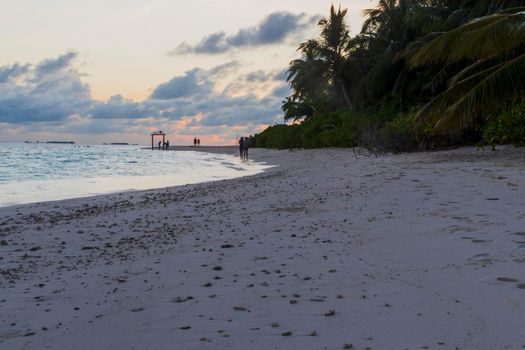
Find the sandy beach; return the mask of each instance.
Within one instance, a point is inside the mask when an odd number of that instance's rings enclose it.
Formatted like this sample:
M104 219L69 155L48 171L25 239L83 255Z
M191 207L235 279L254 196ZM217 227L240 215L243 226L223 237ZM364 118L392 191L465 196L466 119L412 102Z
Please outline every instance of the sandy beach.
M441 152L375 156L359 150L357 160L352 149L332 149L293 151L249 150L254 160L276 165L264 173L244 178L177 187L0 208L0 349L520 349L525 347L525 150L503 147L495 151L466 148ZM235 148L201 150L237 153Z

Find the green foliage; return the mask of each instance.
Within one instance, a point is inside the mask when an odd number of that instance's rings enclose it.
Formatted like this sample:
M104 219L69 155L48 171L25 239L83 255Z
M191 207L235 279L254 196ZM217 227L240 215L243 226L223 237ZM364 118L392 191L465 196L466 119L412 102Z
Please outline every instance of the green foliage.
M483 130L483 142L493 146L499 144L512 144L516 146L525 146L525 102L521 102L506 109L500 113L489 117L486 125Z
M261 133L254 136L256 147L277 148L281 149L288 148L307 148L330 147L352 147L357 145L358 141L360 126L360 120L356 115L348 110L341 109L336 111L325 114L318 114L300 124L285 125L283 124L271 126Z
M255 147L284 149L297 148L302 148L301 139L301 130L302 126L299 124L290 125L282 124L270 126L261 133L254 135L253 140L255 144Z
M302 146L305 148L330 147L354 147L358 142L360 120L354 113L344 109L342 109L322 115L317 115L303 124L302 135Z
M398 114L393 120L385 124L385 125L380 131L381 135L380 139L382 143L382 148L396 152L407 152L417 150L421 138L425 135L416 133L415 125L417 112L411 111L411 112Z
M287 73L287 79L293 91L292 95L284 100L282 107L285 114L285 120L297 120L310 117L313 111L319 112L337 109L341 105L351 105L342 76L343 67L348 65L346 48L349 43L349 31L345 21L347 10L335 9L332 4L329 16L319 21L320 34L318 38L308 40L300 44L298 50L301 54L300 58L291 61Z
M364 146L378 151L401 152L407 152L417 150L420 142L427 134L416 134L415 123L416 112L399 113L393 117L387 117L384 110L375 113L359 114L343 109L324 114L319 114L300 124L271 126L261 133L254 136L255 144L258 147L286 149L284 148L311 148L334 147L347 147Z
M394 109L390 109L391 113L387 114L388 109L386 105L374 112L369 112L362 116L363 120L360 130L360 145L378 152L409 152L421 149L423 144L429 134L429 129L416 129L416 121L417 109L415 108L406 112L394 112Z
M282 110L284 113L284 120L287 121L291 120L295 122L301 120L301 119L310 117L314 111L312 107L308 104L303 102L298 102L294 101L292 97L286 97L285 102L284 100L282 106Z
M480 124L483 116L493 112L506 103L519 100L525 88L525 49L523 45L525 37L525 16L519 8L513 11L487 16L463 25L444 34L426 44L410 58L411 67L418 67L443 63L451 63L466 62L466 66L449 80L448 87L424 108L418 117L420 121L434 123L434 134L455 136Z
M378 0L375 8L364 10L365 20L361 33L351 38L345 19L347 10L331 6L329 15L318 23L320 32L318 37L307 40L299 45L300 57L290 62L287 79L293 93L283 99L284 121L294 121L294 125L276 125L255 136L254 141L258 147L287 148L342 147L361 146L380 151L406 152L419 149L478 143L483 139L488 143L503 142L523 144L523 113L517 107L489 119L485 129L486 116L500 110L502 105L522 100L525 93L525 7L525 0Z

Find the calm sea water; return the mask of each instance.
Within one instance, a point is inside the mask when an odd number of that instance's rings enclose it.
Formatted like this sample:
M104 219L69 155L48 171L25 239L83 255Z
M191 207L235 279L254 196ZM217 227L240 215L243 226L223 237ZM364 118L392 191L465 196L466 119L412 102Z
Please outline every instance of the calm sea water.
M253 162L241 162L238 157L197 152L154 151L135 146L36 144L0 144L0 206L73 198L123 191L157 188L231 178L254 174L262 171L268 166Z

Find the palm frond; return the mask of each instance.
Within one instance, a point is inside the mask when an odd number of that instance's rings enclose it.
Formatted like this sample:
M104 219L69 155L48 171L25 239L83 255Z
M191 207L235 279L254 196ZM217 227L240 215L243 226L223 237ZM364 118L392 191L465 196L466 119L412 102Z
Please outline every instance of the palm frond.
M504 102L520 100L525 90L525 53L512 59L482 70L462 80L456 79L455 84L432 101L419 112L418 123L430 122L434 123L433 134L441 134L455 135L469 127L479 118L485 116L499 108Z
M476 61L482 58L496 56L508 53L523 45L525 41L525 13L518 12L513 14L496 14L472 21L464 25L450 31L431 41L425 45L409 59L409 64L412 68L444 62L458 62L463 60Z
M441 91L448 85L451 78L455 76L460 69L458 63L454 63L450 64L447 64L438 71L431 80L431 81L423 85L423 89L429 90L433 95L437 91Z
M498 12L498 14L515 14L520 12L524 12L525 10L525 6L521 6L517 7L514 7L505 9Z

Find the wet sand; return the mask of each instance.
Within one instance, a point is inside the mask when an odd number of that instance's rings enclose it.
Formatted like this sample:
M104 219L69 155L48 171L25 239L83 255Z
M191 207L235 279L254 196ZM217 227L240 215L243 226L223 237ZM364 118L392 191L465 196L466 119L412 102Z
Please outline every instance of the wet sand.
M456 349L518 349L525 345L525 176L525 150L503 147L495 152L471 149L374 157L361 150L356 161L353 150L339 149L296 151L249 150L253 159L279 166L250 177L193 185L2 208L0 214L0 349Z

